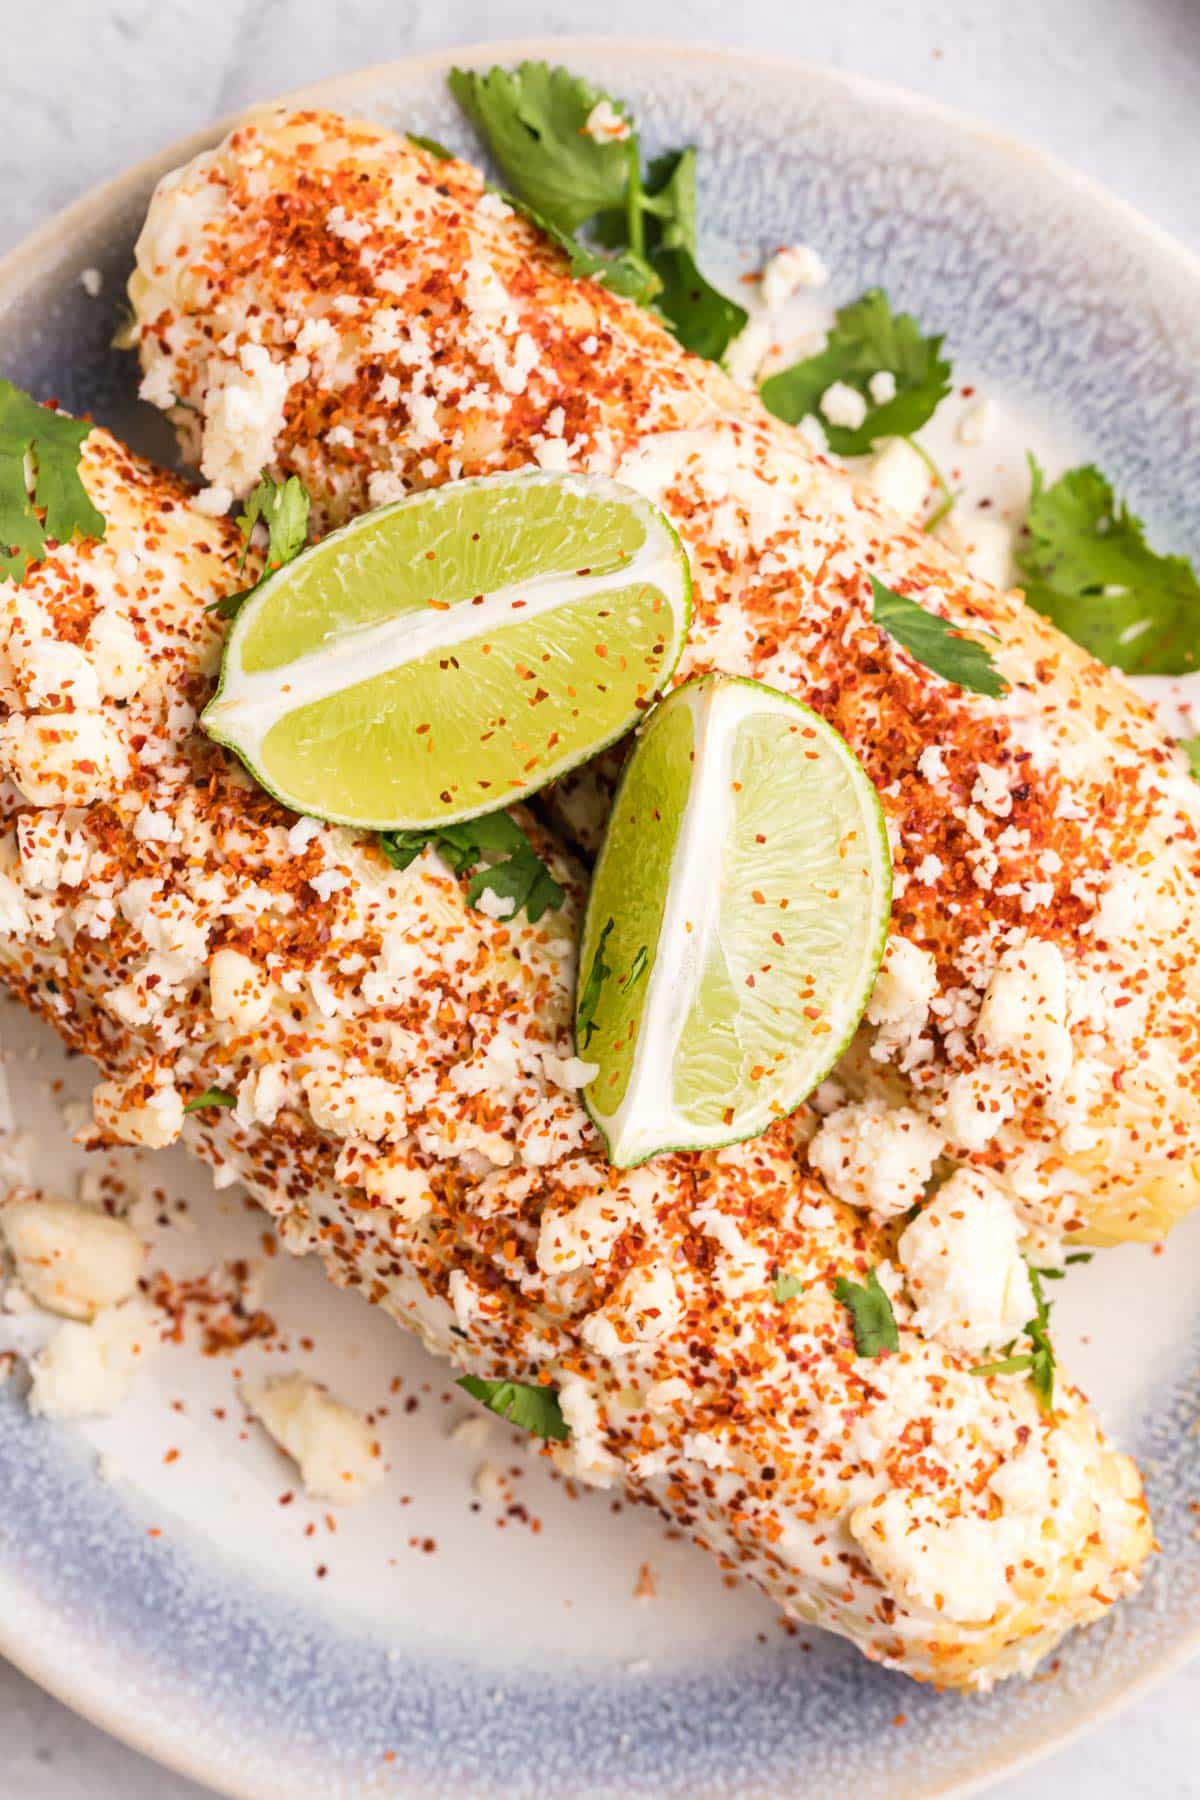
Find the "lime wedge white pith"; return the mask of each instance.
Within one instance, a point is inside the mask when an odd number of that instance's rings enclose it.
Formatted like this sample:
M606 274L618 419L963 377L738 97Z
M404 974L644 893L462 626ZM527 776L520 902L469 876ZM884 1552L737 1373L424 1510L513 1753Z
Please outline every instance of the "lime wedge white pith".
M675 666L691 615L687 558L664 515L634 492L604 478L523 472L449 484L363 515L281 568L246 600L226 643L219 690L202 717L208 733L237 752L264 787L293 809L364 828L416 828L466 819L521 799L621 735L644 711Z
M630 1167L663 1150L712 1147L754 1135L801 1103L838 1060L869 999L886 939L891 903L891 862L883 816L875 790L848 746L830 726L797 701L752 681L712 675L682 685L654 710L628 763L596 867L580 949L580 999L592 993L578 1037L579 1054L599 1067L584 1096L615 1164Z

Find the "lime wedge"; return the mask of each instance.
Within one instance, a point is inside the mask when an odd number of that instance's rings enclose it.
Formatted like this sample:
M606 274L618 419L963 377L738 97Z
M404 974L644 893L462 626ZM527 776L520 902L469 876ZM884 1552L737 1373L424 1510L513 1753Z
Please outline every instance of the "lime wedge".
M751 1137L804 1101L845 1049L869 999L885 943L891 906L891 862L883 815L873 786L842 737L803 704L755 682L714 674L681 685L653 711L627 764L594 875L581 945L577 1019L577 1053L599 1067L584 1096L615 1164L628 1168L666 1149L700 1149Z
M690 576L680 542L661 512L634 492L604 478L524 472L447 484L361 516L282 567L245 601L226 642L219 689L202 717L207 732L239 755L261 784L292 809L363 828L433 827L495 810L528 795L623 734L645 712L677 661L690 618Z

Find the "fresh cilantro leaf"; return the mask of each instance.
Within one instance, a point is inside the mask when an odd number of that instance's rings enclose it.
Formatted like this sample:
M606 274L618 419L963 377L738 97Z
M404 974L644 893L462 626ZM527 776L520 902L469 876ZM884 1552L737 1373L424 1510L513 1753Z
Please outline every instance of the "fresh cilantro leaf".
M840 1276L834 1286L834 1297L846 1307L851 1316L856 1351L859 1356L874 1358L899 1350L898 1332L890 1300L878 1280L875 1268L868 1272L866 1286L860 1286Z
M692 252L682 249L656 252L651 264L662 285L655 305L673 334L685 348L708 360L719 361L748 322L748 314L744 309L709 283L698 268Z
M1048 1279L1057 1280L1065 1278L1066 1268L1073 1265L1089 1263L1093 1258L1093 1252L1073 1252L1064 1257L1064 1268L1039 1267L1036 1271L1037 1276L1043 1281Z
M450 87L512 187L544 219L568 235L599 212L622 204L627 184L627 140L594 138L585 128L593 108L604 98L621 114L623 106L568 70L541 62L524 62L513 71L495 67L485 73L454 68L449 77Z
M566 1441L570 1432L561 1412L556 1391L546 1386L526 1384L507 1380L494 1380L473 1376L458 1379L457 1385L498 1416L537 1437Z
M234 1107L237 1103L236 1095L218 1088L210 1088L186 1102L183 1109L184 1113L190 1113L211 1107Z
M642 248L658 283L656 308L679 341L688 349L711 360L718 360L748 321L747 311L709 284L697 266L696 150L691 147L656 158L633 190L633 212L639 217L632 222L629 195L623 208L600 215L593 225L598 240L612 246L624 244L635 228L642 234Z
M629 971L626 976L621 979L620 986L628 993L645 972L648 966L648 947L644 945L638 948Z
M575 276L586 276L601 283L615 293L631 300L637 305L648 306L663 291L662 277L636 252L627 248L610 258L600 257L587 246L576 243L572 258L571 273Z
M255 524L261 520L268 528L268 549L265 569L258 581L209 605L207 610L226 620L234 618L245 602L271 573L295 558L306 546L310 497L297 476L290 476L281 484L264 474L247 500L237 522L244 540L239 569L244 566Z
M918 322L910 313L893 314L885 293L873 288L856 301L839 310L823 351L769 377L760 390L763 403L775 414L793 425L810 414L820 417L830 447L839 455L863 455L880 438L910 435L927 422L950 389L950 364L941 356L942 336L923 336ZM864 424L853 429L828 423L820 412L820 400L828 388L839 381L860 393L869 405ZM887 371L895 377L896 391L893 398L877 404L870 396L870 377Z
M1040 1340L1033 1352L1030 1379L1042 1411L1053 1410L1056 1366L1052 1347L1048 1339Z
M1200 779L1200 735L1196 735L1186 739L1180 740L1178 746L1183 752L1187 760L1190 771L1194 778Z
M499 898L513 901L507 917L513 917L523 909L530 923L536 923L547 910L561 905L565 894L526 839L505 861L482 870L473 876L467 887L467 903L477 907L481 893L487 889Z
M804 1282L792 1273L778 1272L775 1277L772 1290L775 1302L782 1303L804 1292Z
M645 259L626 249L611 257L606 257L585 243L561 231L532 207L510 192L504 192L501 197L547 237L567 256L571 275L576 278L591 278L640 305L646 305L662 291L661 278Z
M1025 1372L1032 1367L1033 1357L1031 1353L1023 1353L992 1362L973 1366L969 1372L975 1375L982 1376Z
M698 241L698 214L696 192L696 174L697 152L693 145L682 150L664 153L650 164L644 178L642 203L656 234L657 246L668 250L681 248L695 253Z
M1029 1276L1035 1302L1035 1316L1023 1328L1031 1347L1029 1351L973 1367L969 1372L981 1376L1027 1372L1041 1408L1048 1412L1053 1406L1056 1366L1054 1351L1049 1335L1050 1305L1045 1298L1040 1279L1048 1271L1039 1271L1030 1265ZM1091 1260L1087 1253L1082 1253L1083 1260Z
M1197 667L1200 650L1200 580L1185 558L1157 553L1147 545L1141 521L1116 499L1110 482L1091 464L1075 468L1047 487L1040 467L1031 455L1031 498L1027 521L1028 541L1016 552L1028 603L1101 661L1131 674L1182 674Z
M411 132L405 134L410 142L424 150L439 162L453 160L455 154L434 138Z
M261 520L268 526L267 568L272 570L290 561L304 548L307 538L310 497L298 477L289 475L281 485L264 473L245 504L245 509L236 520L245 541L240 566L244 564L254 526Z
M615 927L615 921L611 916L599 935L589 971L578 996L576 1008L576 1033L581 1049L586 1049L596 1029L595 1017L604 984L614 973L613 967L606 961L604 953L607 940Z
M258 584L254 583L249 587L230 593L219 600L208 604L205 610L224 620L231 620L235 618L243 605L255 591Z
M378 834L378 842L387 859L396 867L404 870L427 845L432 845L456 874L461 875L493 854L505 858L478 870L467 885L466 899L474 907L485 889L512 901L509 918L524 910L529 921L535 924L548 909L561 905L565 893L536 854L526 835L506 813L502 811L430 830L402 831Z
M646 174L643 204L647 212L646 242L649 261L662 286L656 307L684 347L710 360L719 361L732 341L749 322L746 310L711 285L701 273L696 262L696 150L691 147L656 159Z
M376 840L379 847L391 865L400 870L406 869L427 845L436 841L435 834L420 830L378 832Z
M525 835L506 812L502 811L440 827L436 833L437 850L458 874L462 874L482 860L485 854L505 854L529 847Z
M93 504L78 473L82 446L93 428L90 423L42 406L7 380L0 380L0 582L10 579L20 586L30 566L44 556L48 540L66 545L77 532L86 538L103 539L107 522ZM36 508L45 509L41 519Z
M1051 1410L1053 1403L1055 1372L1055 1357L1049 1334L1050 1306L1045 1298L1038 1270L1029 1266L1029 1277L1035 1300L1035 1317L1024 1327L1032 1345L1030 1379L1043 1410Z
M946 620L908 597L900 595L871 575L874 621L925 667L943 679L968 690L997 698L1006 692L1008 684L999 673L987 648L962 634L964 629Z
M958 495L951 487L941 469L925 447L914 437L908 436L904 440L910 448L926 466L940 496L938 502L922 521L922 530L926 533L932 533L954 508Z
M695 150L689 148L657 159L643 177L637 137L625 106L564 69L530 62L510 72L497 67L484 74L456 69L450 75L450 87L514 189L502 197L554 241L568 257L572 276L591 278L643 306L657 300L663 318L686 348L716 361L748 320L746 311L707 283L696 264ZM585 127L594 107L604 99L632 126L628 137L595 140ZM598 242L617 253L608 257L573 235L590 220Z

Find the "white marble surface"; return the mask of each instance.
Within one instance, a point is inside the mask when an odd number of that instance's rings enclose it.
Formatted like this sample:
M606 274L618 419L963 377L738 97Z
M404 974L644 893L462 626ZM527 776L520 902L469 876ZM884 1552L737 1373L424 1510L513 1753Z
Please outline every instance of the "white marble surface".
M790 54L891 80L956 106L1046 148L1105 183L1195 248L1200 248L1196 107L1200 86L1200 0L891 0L845 0L819 7L788 0L688 0L496 0L142 0L0 0L0 91L5 127L0 139L0 250L91 185L210 118L305 81L412 51L482 39L596 33L670 37ZM994 1790L996 1800L1048 1800L1066 1785L1097 1800L1149 1796L1164 1800L1200 1794L1200 1661L1070 1748ZM12 1670L0 1665L0 1800L201 1800L201 1789L164 1773L73 1715Z

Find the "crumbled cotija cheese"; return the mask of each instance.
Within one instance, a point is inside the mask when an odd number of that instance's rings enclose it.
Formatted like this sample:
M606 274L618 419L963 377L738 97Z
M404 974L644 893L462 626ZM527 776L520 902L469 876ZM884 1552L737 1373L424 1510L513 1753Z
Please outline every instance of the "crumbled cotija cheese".
M301 1374L291 1373L241 1385L242 1401L275 1441L298 1466L306 1493L312 1498L333 1502L353 1502L380 1483L384 1470L380 1445L369 1424L361 1415L332 1397L325 1389Z
M868 409L867 401L857 390L840 381L835 381L822 395L819 403L821 412L830 424L855 431L864 423Z
M19 1282L40 1306L70 1319L90 1320L102 1309L124 1301L135 1292L144 1261L144 1245L130 1226L122 1221L66 1198L36 1195L14 1196L0 1206L0 1236L13 1259Z
M890 1107L875 1098L848 1105L827 1116L808 1146L809 1161L837 1197L852 1205L864 1206L883 1218L904 1213L921 1198L944 1143L940 1132L911 1107Z
M610 1296L606 1306L584 1320L580 1330L583 1341L598 1354L610 1360L638 1356L677 1328L683 1312L682 1303L669 1268L654 1265L632 1269Z
M292 376L261 344L247 343L240 348L236 361L214 361L211 384L204 397L201 470L207 481L239 499L255 484L263 468L271 462L275 440L283 424L285 402Z
M149 1148L163 1148L179 1139L184 1121L184 1101L177 1088L166 1078L150 1089L138 1079L125 1086L115 1081L100 1082L93 1091L93 1111L97 1123L115 1141Z
M937 964L931 953L902 936L892 936L887 946L879 976L867 1010L868 1021L876 1024L923 1023L928 1013L930 1002L938 990Z
M1072 1067L1074 1053L1068 1025L1067 972L1063 954L1057 945L1045 939L1031 939L1022 946L1005 950L987 988L976 1024L976 1037L992 1055L1008 1055L1045 1080L1051 1088L1059 1086Z
M592 108L583 127L584 132L598 142L622 141L629 138L632 130L629 121L618 114L608 99L601 99Z
M117 1410L128 1396L136 1375L160 1343L158 1310L138 1295L117 1306L105 1308L89 1323L70 1321L62 1324L31 1364L30 1411L42 1416L61 1420L105 1416Z
M113 794L126 767L125 751L113 727L100 712L83 710L75 712L43 712L29 716L13 713L0 729L0 749L17 787L32 806L84 805Z
M915 519L924 508L931 484L931 476L927 465L908 441L902 438L892 438L873 456L864 476L865 482L881 503L906 519Z
M209 969L211 1005L214 1017L243 1031L250 1030L267 1018L271 1007L271 986L263 970L254 961L237 951L224 947L213 956Z
M945 1520L905 1489L896 1489L855 1510L848 1528L883 1581L934 1612L966 1624L982 1624L991 1619L1009 1596L1008 1568L1014 1559L1004 1553L1010 1540L1019 1544L1022 1533L1012 1531L1006 1516L994 1521L971 1515Z
M897 1253L917 1308L914 1323L927 1336L936 1336L955 1349L974 1352L1011 1340L1034 1315L1034 1297L1020 1245L1023 1230L1005 1194L989 1177L975 1170L959 1170L945 1183L900 1237Z
M770 310L781 306L803 288L815 288L825 286L829 280L829 271L819 254L807 244L796 244L783 248L770 258L761 273L760 282L763 301Z

